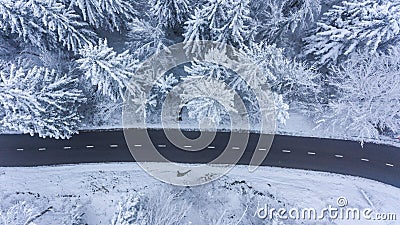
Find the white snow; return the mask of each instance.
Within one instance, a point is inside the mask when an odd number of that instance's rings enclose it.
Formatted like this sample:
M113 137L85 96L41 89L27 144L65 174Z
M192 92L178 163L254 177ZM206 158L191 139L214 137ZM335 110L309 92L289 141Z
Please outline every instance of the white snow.
M181 194L175 201L188 203L192 205L185 218L185 224L210 224L210 221L216 221L226 212L227 217L232 212L235 216L230 220L232 224L234 219L239 220L243 214L242 222L256 220L254 216L258 206L261 207L267 204L272 207L299 208L314 207L317 211L329 205L337 207L336 200L340 197L345 197L348 201L348 207L371 208L376 212L385 213L395 213L399 216L400 210L397 206L400 201L400 189L378 182L362 178L319 172L268 167L259 168L253 173L249 173L246 166L237 166L223 178L213 183L197 187L185 188L174 187L160 182L151 177L146 173L135 163L109 163L105 164L90 164L21 168L0 168L0 209L6 209L18 201L24 201L35 206L41 211L53 206L53 211L46 213L35 222L39 224L62 224L67 221L74 206L79 206L84 213L83 217L87 224L110 224L120 200L139 192L145 195L149 193L154 195L159 190L168 190L172 189ZM330 221L324 220L324 224L395 224L395 221L364 221L340 220ZM322 221L282 221L286 224L321 224ZM176 176L176 171L169 171L166 175ZM265 196L255 197L250 193L261 193ZM238 190L247 191L246 194L239 194ZM190 179L185 176L181 179ZM163 196L152 196L161 198Z

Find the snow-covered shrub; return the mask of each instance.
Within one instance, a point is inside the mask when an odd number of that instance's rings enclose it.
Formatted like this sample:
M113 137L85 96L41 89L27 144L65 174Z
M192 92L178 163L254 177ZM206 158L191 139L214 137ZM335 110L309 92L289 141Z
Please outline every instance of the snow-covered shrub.
M129 1L121 0L63 0L69 5L69 9L70 8L78 7L82 15L84 21L87 21L88 23L96 28L105 28L113 31L115 30L120 31L133 16L137 13Z
M170 225L181 224L187 212L191 206L184 200L177 201L177 198L180 192L172 188L164 186L154 188L141 194L137 193L129 197L125 200L119 203L118 209L111 223L113 225L136 225L155 224Z
M141 221L142 219L145 215L145 206L144 201L141 201L141 198L144 198L144 196L138 194L127 197L124 201L119 202L118 208L111 223L113 225L138 225L145 224L145 221Z
M361 50L373 53L386 50L400 41L400 2L395 0L375 1L377 0L348 0L334 6L323 15L312 35L304 39L307 43L304 54L310 54L314 56L318 64L323 65L330 63L335 63L342 58L346 58L348 55L356 50Z
M111 98L116 101L124 96L124 92L129 85L129 80L133 75L138 61L132 57L127 50L119 54L114 51L113 48L108 46L106 39L102 41L100 38L98 45L90 44L79 50L80 56L82 57L75 61L79 64L79 69L83 71L86 79L90 80L91 84L97 87L97 91L102 94Z
M0 106L2 114L0 120L0 122L3 126L33 135L36 133L41 137L69 138L73 134L78 133L78 130L81 117L78 113L78 109L81 103L85 101L81 91L76 89L77 83L77 79L64 75L60 75L49 69L41 67L34 67L30 69L19 68L14 64L5 68L0 71Z
M211 224L215 225L238 224L247 224L251 225L262 224L266 222L258 218L254 213L257 211L258 203L263 204L268 204L269 206L278 208L279 204L271 194L257 191L257 189L245 181L226 179L223 178L217 181L200 186L187 188L182 191L181 199L187 199L192 205L191 211L196 213L196 215L200 215L198 219L200 221L189 221L195 224ZM275 224L276 220L270 222L270 224ZM194 217L189 216L188 220Z
M122 126L121 121L121 117L123 105L122 101L115 102L115 101L109 98L106 98L102 95L98 95L97 93L85 93L88 99L86 104L80 110L83 117L82 122L82 128L84 129L88 128L101 127L107 126L108 127L118 127Z
M42 212L41 212L34 206L23 201L22 202L18 202L12 206L8 209L4 211L0 209L0 225L36 225L35 220L40 217L45 213L49 210L46 210Z
M174 27L183 23L187 19L191 6L188 0L151 0L150 2L152 15L154 14L159 25L166 27Z
M87 24L80 20L80 16L76 14L76 12L71 9L67 9L62 3L55 1L44 1L32 0L28 1L24 0L1 0L0 3L0 30L2 30L4 34L10 36L14 34L23 41L39 47L43 45L47 46L49 48L58 48L57 43L69 50L75 51L79 48L92 41L95 34L87 28Z
M144 17L146 18L133 18L131 22L128 24L127 45L132 53L138 58L142 60L147 58L152 55L155 54L164 49L172 42L167 39L164 29L161 24L157 24L157 22L149 16Z
M265 1L253 1L251 5L252 6L251 15L256 22L256 37L257 41L262 41L271 44L283 41L280 39L286 38L298 28L304 29L313 22L320 12L321 8L321 0L267 0Z
M77 206L70 207L69 211L67 213L66 217L63 222L63 225L87 225L83 217L84 217L85 212L83 211L83 207L79 205L75 205Z
M249 2L248 0L234 0L230 1L226 0L209 0L200 8L196 9L190 17L185 23L184 41L188 50L192 52L196 51L198 46L193 46L191 42L199 40L210 40L232 45L236 47L243 47L249 40L252 21L250 17Z
M363 143L364 140L371 138L378 138L379 134L384 133L389 131L396 132L400 131L400 113L399 109L400 103L400 62L399 58L400 54L397 50L396 52L388 55L378 55L372 56L368 53L358 53L352 54L350 58L339 67L335 67L333 70L334 75L331 79L331 85L337 89L337 94L331 100L329 104L329 109L322 118L323 125L331 129L335 134L335 130L343 131L349 136L355 136Z

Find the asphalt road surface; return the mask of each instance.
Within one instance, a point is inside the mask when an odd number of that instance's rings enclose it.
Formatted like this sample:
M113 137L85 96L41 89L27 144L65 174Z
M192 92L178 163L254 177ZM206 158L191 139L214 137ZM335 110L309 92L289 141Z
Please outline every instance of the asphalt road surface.
M271 148L266 158L262 162L261 166L271 166L329 172L362 177L380 181L400 188L400 149L392 146L366 143L362 149L360 143L351 141L275 135ZM122 130L110 131L82 132L68 140L44 139L27 135L0 135L0 166L35 166L80 163L115 162L134 162L135 160L129 151ZM154 145L161 154L172 161L186 163L203 163L208 162L217 157L228 145L230 133L217 133L215 139L201 151L183 151L170 143L162 130L148 130ZM238 164L245 165L249 164L253 154L264 149L257 149L256 144L259 138L259 134L250 134L249 142ZM193 138L198 136L198 132L185 132L186 137ZM137 148L145 148L138 140ZM235 138L235 142L240 142L241 138Z

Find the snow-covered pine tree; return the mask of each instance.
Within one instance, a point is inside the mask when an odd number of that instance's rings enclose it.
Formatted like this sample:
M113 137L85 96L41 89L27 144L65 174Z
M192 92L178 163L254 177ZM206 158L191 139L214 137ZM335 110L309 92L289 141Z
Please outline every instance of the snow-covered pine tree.
M130 1L118 0L64 0L71 10L75 7L78 7L82 15L84 21L87 21L88 23L96 28L105 28L113 31L115 30L120 31L133 16L137 14L136 10L135 10Z
M314 56L317 64L322 65L338 62L341 58L345 58L357 49L374 53L386 50L392 46L397 44L400 39L400 2L391 0L380 1L372 0L348 0L334 6L324 14L317 26L312 35L306 38L305 54L310 54Z
M150 2L151 8L151 12L154 14L159 25L172 28L185 22L188 16L190 9L190 4L188 0L151 0Z
M77 84L77 80L66 75L60 76L53 71L42 67L34 67L30 69L18 68L13 64L9 67L5 68L0 71L0 99L1 113L0 122L3 126L32 135L37 134L41 137L68 138L72 135L78 133L81 118L78 113L78 109L81 103L85 101L81 91L76 88Z
M132 20L128 25L129 33L128 31L127 37L128 41L126 43L132 53L138 58L142 60L147 58L152 55L157 53L161 50L166 48L170 43L166 36L165 32L161 25L158 25L157 22L152 19L151 16L146 16L144 19L134 18Z
M334 67L333 74L330 78L331 84L338 90L336 95L332 97L329 106L329 110L325 112L321 119L322 125L334 133L337 131L344 133L348 136L357 136L362 143L366 140L372 138L378 138L380 134L389 134L386 132L398 132L400 129L400 113L399 109L400 103L400 50L387 55L381 54L377 54L372 56L368 53L354 53L350 55L349 59L340 65L340 67Z
M289 32L293 33L298 28L304 28L308 26L310 22L313 22L316 16L320 13L321 7L321 0L267 0L265 1L253 1L251 4L251 16L256 22L256 29L255 33L257 41L264 42L271 44L276 44L281 41Z
M97 91L102 94L111 98L116 101L119 99L124 97L124 92L132 83L129 82L132 77L137 66L138 61L131 56L128 50L119 54L115 52L113 48L108 46L106 39L102 40L100 38L98 45L90 44L79 50L81 57L76 61L79 65L79 69L83 71L86 79L90 80L91 84L97 87Z
M57 48L57 43L69 50L75 51L82 46L91 42L95 34L88 29L86 23L80 20L80 16L76 14L76 12L71 9L67 9L64 5L59 2L50 0L46 1L30 0L28 1L24 0L1 0L0 3L0 28L4 34L9 36L14 35L26 42L39 47L44 45L51 49L52 48Z

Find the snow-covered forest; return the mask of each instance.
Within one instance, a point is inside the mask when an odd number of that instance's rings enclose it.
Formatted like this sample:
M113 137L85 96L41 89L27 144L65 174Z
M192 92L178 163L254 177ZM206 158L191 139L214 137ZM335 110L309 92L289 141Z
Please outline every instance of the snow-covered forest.
M380 138L384 136L392 138L400 132L400 2L395 0L163 0L0 0L0 108L0 131L5 132L15 131L43 137L69 138L81 129L113 125L120 120L125 91L136 91L129 81L135 78L135 71L145 59L171 45L183 42L187 51L193 52L201 50L193 41L209 40L231 45L248 55L261 70L274 96L278 121L283 125L293 112L301 114L315 123L316 130L331 132L340 131L343 136L355 138L360 141ZM183 92L177 96L190 118L197 120L210 117L215 123L223 123L226 111L233 110L234 100L232 90L227 90L217 82L204 82L217 69L213 65L194 62L183 69L197 79L185 83L184 90L194 89L201 94L213 89L212 98L196 98L192 100ZM160 91L168 91L180 79L179 74L172 73L157 84Z

